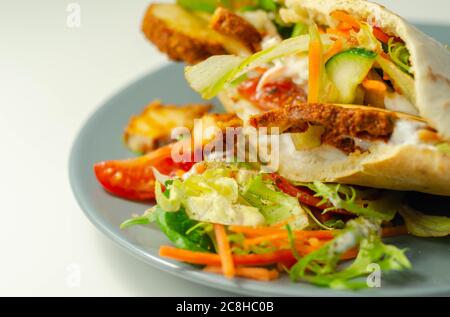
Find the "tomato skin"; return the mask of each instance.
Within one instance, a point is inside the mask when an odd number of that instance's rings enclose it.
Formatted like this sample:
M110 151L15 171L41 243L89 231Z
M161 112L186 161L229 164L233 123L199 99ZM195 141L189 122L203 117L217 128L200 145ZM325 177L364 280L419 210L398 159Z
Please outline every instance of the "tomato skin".
M311 207L314 207L320 210L324 210L333 206L328 202L321 204L322 199L314 196L314 195L309 189L296 187L291 184L283 177L277 174L273 173L269 176L275 184L280 190L289 195L298 198L300 202ZM322 222L330 219L332 214L338 214L346 216L352 216L349 212L339 209L334 209L324 214L318 213L313 212L317 218L318 216Z
M290 79L285 79L264 85L261 92L257 93L257 87L261 77L254 77L256 78L251 78L245 81L238 86L238 92L243 98L251 102L260 109L265 111L280 108L295 101L302 102L306 102L306 94L304 90L296 85Z
M126 199L139 201L150 200L155 198L154 188L155 184L155 179L152 168L156 168L161 173L167 175L174 175L178 170L188 171L192 166L194 162L186 162L174 163L171 157L171 152L172 146L169 145L143 156L136 158L124 160L116 160L100 162L94 165L94 172L98 180L105 190L115 195Z

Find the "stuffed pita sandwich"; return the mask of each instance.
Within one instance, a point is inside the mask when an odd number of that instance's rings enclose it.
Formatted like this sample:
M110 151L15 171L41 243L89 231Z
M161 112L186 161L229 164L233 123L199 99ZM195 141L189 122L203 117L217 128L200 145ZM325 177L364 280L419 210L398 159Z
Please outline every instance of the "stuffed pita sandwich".
M382 6L366 1L334 0L291 0L279 9L280 18L302 31L288 39L277 42L249 57L233 56L214 56L201 63L186 69L186 76L191 86L206 98L219 97L229 111L237 113L248 126L280 128L281 137L279 174L295 182L333 182L397 190L418 191L440 195L450 195L450 85L450 54L446 48Z

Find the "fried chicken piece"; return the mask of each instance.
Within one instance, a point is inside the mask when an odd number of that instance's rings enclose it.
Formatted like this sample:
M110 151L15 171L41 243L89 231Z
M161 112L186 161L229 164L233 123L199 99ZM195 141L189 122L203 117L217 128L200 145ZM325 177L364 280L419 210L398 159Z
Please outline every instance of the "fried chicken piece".
M357 138L369 141L374 141L378 140L387 141L393 132L397 116L393 113L385 111L380 111L369 108L365 109L361 107L345 107L328 104L293 104L282 108L251 117L250 124L255 127L278 127L281 133L284 132L292 133L297 132L305 132L308 128L310 124L323 126L325 129L321 138L322 142L336 147L348 154L353 152L359 149L352 138Z
M171 59L175 61L183 61L189 64L194 64L204 60L211 56L225 54L245 55L252 53L244 45L233 39L222 35L208 27L209 19L195 13L189 11L175 4L153 4L149 6L142 23L142 30L146 37Z
M262 36L254 26L246 20L240 16L236 14L225 8L220 7L216 9L216 10L210 22L210 27L215 30L219 33L233 38L243 43L248 49L254 53L261 50L261 46Z
M194 104L190 104L182 106L172 105L164 105L159 101L154 101L148 105L140 115L132 117L128 125L125 130L124 136L125 142L132 151L142 153L147 153L171 141L171 133L174 128L179 127L185 127L192 131L194 124L194 119L198 119L204 116L212 107L212 105Z

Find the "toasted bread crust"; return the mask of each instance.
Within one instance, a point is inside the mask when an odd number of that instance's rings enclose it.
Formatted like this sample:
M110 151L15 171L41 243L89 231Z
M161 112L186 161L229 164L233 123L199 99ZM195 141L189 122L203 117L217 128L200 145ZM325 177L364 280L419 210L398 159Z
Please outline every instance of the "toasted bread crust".
M157 46L160 51L166 53L173 61L183 61L189 64L194 64L204 60L211 56L225 54L227 53L221 43L187 34L170 26L166 21L157 17L154 13L154 11L158 4L153 4L149 6L144 17L142 25L142 30L148 40L149 40Z
M227 9L220 7L216 9L216 10L210 22L210 27L215 30L219 33L233 38L239 41L245 45L251 52L256 52L261 50L261 46L262 36L254 26L243 18Z

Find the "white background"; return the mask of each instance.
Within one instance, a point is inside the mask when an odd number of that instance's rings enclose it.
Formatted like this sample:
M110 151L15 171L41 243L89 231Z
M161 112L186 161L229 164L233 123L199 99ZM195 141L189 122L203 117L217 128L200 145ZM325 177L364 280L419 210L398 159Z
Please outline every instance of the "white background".
M181 280L143 264L116 247L89 223L74 200L69 186L67 168L69 150L81 124L104 100L129 82L166 61L140 34L140 22L144 11L150 1L146 0L121 1L115 0L80 0L76 1L50 0L29 1L15 0L0 0L0 134L1 139L0 158L0 295L117 296L216 296L223 296L227 294ZM450 0L378 0L410 20L424 22L450 24ZM70 29L66 26L67 6L71 1L81 5L81 28ZM68 272L72 267L81 271L81 287L70 288L67 282Z

